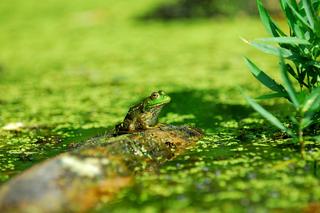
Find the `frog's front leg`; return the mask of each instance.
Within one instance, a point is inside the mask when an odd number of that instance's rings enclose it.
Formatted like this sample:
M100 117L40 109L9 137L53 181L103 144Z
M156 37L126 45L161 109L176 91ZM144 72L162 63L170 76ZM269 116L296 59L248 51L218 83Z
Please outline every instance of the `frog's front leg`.
M146 120L144 116L141 117L140 117L138 121L139 125L139 129L144 130L152 129L156 127L154 125L150 125L150 123L147 118Z
M128 130L126 130L130 133L135 131L136 129L136 127L134 123L130 123L128 126Z
M142 114L138 117L136 122L138 129L142 130L146 130L152 128L151 124L150 126L149 118L151 113L146 113Z
M140 128L143 130L145 130L153 128L154 127L149 126L149 124L143 120L140 120L139 124L140 122Z
M146 123L142 123L144 124L140 123L142 124L141 129L145 130L154 129L160 129L167 126L167 125L161 123L157 123L156 125L151 126Z
M158 123L153 127L160 128L168 126L167 125L162 123Z

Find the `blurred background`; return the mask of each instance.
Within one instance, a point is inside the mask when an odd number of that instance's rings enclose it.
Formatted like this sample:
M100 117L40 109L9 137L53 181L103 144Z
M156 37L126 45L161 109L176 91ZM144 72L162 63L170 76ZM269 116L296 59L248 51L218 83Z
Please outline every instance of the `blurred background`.
M88 2L77 0L67 2L60 0L48 0L41 2L35 0L21 1L2 0L0 7L0 91L1 115L0 124L22 120L30 124L49 123L72 123L76 125L91 125L106 126L113 122L126 111L125 106L140 94L144 96L154 90L160 88L170 91L184 88L231 89L236 85L247 85L251 78L243 64L242 56L255 54L258 59L260 53L242 42L240 36L249 39L266 36L257 16L257 12L254 0L180 0L173 1L153 0L125 0L121 1L95 0ZM279 11L277 1L273 0L265 2L276 18Z
M0 127L5 127L9 124L19 124L11 131L0 130L0 181L5 182L11 177L40 161L67 150L71 143L77 143L89 137L109 131L116 123L122 120L130 105L147 96L153 91L161 89L169 93L173 101L165 110L160 121L175 124L192 124L203 129L208 133L217 131L218 126L222 128L230 127L230 124L219 125L220 121L236 122L241 118L247 117L252 110L244 106L244 101L237 89L238 85L250 90L252 95L260 94L261 87L249 73L243 62L243 56L249 56L269 73L276 69L276 59L263 54L241 41L241 36L249 40L267 36L257 15L255 0L92 0L88 1L76 0L69 1L61 0L1 0L0 7ZM281 19L277 0L267 0L266 5L275 19Z

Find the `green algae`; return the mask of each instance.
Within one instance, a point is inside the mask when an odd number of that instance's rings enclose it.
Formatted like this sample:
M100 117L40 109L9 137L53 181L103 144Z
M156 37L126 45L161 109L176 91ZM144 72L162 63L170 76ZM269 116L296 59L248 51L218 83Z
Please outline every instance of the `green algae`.
M23 122L25 126L22 130L10 132L0 129L0 181L3 182L38 162L70 149L90 137L108 132L118 122L122 120L130 105L156 90L163 89L172 97L172 102L163 112L160 121L165 123L194 125L204 130L207 136L184 155L164 165L158 173L148 173L137 176L133 187L123 191L113 203L102 205L97 211L130 212L174 212L178 211L195 212L228 212L266 211L270 210L299 211L320 199L318 162L313 160L301 161L297 147L267 123L247 105L235 87L242 86L253 96L260 94L262 89L248 73L242 59L244 55L254 58L258 65L271 72L277 70L276 58L267 57L242 43L239 37L251 38L264 37L262 26L258 20L241 17L233 19L203 20L167 23L138 21L133 19L156 3L147 0L127 1L75 1L50 0L43 3L33 0L27 2L3 0L0 6L0 47L0 127L12 122ZM276 101L264 103L266 108L286 120L288 103ZM319 153L319 146L311 143L308 152Z
M310 203L317 202L319 198L319 175L315 173L314 163L301 161L298 151L284 141L275 141L256 135L257 142L245 142L235 139L234 134L231 132L223 134L210 134L196 145L197 146L185 154L164 165L158 174L147 173L137 177L133 187L122 192L113 203L104 205L97 212L174 212L178 211L195 212L231 212L290 211L297 212L307 207Z

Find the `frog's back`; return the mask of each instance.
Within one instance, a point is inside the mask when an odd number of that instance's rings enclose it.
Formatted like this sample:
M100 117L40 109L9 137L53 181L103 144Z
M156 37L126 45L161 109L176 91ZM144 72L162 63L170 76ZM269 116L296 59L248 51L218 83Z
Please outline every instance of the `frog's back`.
M132 120L131 121L135 119L137 116L138 115L141 113L141 109L142 105L141 104L137 104L133 106L129 108L129 109L124 119L124 121L128 120Z

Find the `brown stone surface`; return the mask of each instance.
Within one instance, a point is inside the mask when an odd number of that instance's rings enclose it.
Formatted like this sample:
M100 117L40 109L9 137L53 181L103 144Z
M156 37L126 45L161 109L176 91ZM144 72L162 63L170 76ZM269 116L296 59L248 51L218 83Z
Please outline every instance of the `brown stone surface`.
M59 155L29 169L2 186L0 190L0 208L1 212L21 212L40 213L44 212L48 213L53 212L85 212L94 206L101 200L106 201L111 199L120 189L129 185L133 180L135 174L146 170L151 171L158 168L162 163L173 158L185 150L185 148L191 146L202 137L202 133L198 130L185 126L163 126L140 132L113 137L99 137L88 140L79 148L71 152Z

